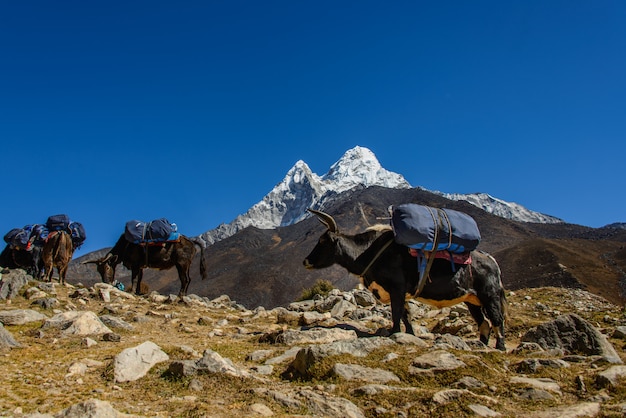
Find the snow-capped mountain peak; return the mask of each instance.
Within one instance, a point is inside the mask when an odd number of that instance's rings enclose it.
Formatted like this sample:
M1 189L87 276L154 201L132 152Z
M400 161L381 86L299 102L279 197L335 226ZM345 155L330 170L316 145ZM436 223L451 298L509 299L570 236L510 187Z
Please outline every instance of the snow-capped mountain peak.
M367 187L375 185L392 188L411 188L410 184L399 174L390 172L382 168L376 157L369 149L358 146L347 151L330 169L325 175L321 177L314 173L304 161L300 160L289 170L283 179L259 202L253 206L244 214L239 216L229 224L222 224L217 228L205 233L200 236L206 243L211 244L231 235L249 226L253 226L263 229L269 229L293 224L303 219L308 215L307 209L320 204L322 199L330 193L338 194L360 186Z
M372 151L363 147L357 146L349 150L335 163L331 166L329 172L322 177L323 181L336 192L339 193L349 190L360 185L367 186L375 185L392 188L411 188L410 184L400 174L389 172L382 167Z
M461 194L455 193L445 193L437 191L431 191L451 200L462 200L467 202L484 210L489 213L509 219L512 219L524 222L545 223L563 223L561 219L530 210L521 205L514 202L508 202L494 197L486 193Z
M325 200L332 196L360 187L380 186L388 188L399 188L403 189L412 187L401 175L384 169L372 151L364 147L357 146L347 151L322 177L315 174L305 162L300 160L289 170L283 179L259 202L229 224L222 224L218 227L203 234L199 238L210 244L232 235L249 226L265 229L271 229L296 223L308 216L307 209L311 207L320 207ZM489 212L499 216L520 221L550 223L563 222L559 219L531 211L515 203L506 202L483 193L465 195L434 192L453 200L464 200Z

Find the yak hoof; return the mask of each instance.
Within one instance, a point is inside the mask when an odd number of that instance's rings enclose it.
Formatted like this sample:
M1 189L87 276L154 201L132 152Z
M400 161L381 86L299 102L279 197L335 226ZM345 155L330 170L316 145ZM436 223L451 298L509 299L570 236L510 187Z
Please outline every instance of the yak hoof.
M497 339L496 345L496 349L500 350L501 351L506 351L506 348L504 339Z

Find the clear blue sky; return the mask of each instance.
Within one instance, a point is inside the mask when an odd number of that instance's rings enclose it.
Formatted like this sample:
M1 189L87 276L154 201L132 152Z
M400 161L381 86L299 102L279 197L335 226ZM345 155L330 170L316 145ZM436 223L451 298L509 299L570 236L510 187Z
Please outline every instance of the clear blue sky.
M372 150L386 169L402 174L412 185L445 192L483 192L574 223L597 227L626 219L626 172L626 2L620 1L354 1L45 1L0 1L0 138L3 181L0 233L28 224L44 222L48 215L64 213L85 225L89 239L76 256L114 244L128 219L150 220L165 217L179 225L180 232L193 236L229 222L262 199L300 158L321 176L349 149L359 144Z

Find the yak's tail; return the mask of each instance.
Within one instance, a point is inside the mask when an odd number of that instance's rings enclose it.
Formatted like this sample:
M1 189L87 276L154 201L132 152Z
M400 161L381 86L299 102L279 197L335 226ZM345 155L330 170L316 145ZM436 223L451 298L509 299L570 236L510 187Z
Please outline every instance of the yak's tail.
M205 250L204 242L194 239L192 239L192 242L200 247L200 265L199 267L202 280L205 280L208 276L208 272L204 255L204 248Z

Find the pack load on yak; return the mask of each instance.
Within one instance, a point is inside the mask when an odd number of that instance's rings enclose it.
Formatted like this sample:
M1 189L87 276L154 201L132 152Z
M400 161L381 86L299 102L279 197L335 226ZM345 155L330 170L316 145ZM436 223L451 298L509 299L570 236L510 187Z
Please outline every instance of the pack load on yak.
M49 216L46 222L46 227L51 231L56 231L67 230L71 221L68 215L64 214L55 215Z
M471 216L455 210L434 208L417 204L409 203L391 207L391 222L395 235L396 242L417 250L428 251L448 251L452 253L460 254L474 250L479 244L481 237L477 224Z
M86 235L84 227L81 223L73 221L69 223L68 227L75 250L76 249L80 248L86 239Z
M474 219L465 213L445 208L437 208L411 203L390 207L391 217L391 225L394 232L394 238L397 243L409 247L412 253L417 259L420 282L419 288L423 287L423 282L429 271L435 258L445 258L451 261L452 269L455 270L455 264L471 264L470 252L477 248L481 238L478 227Z
M165 218L160 218L147 223L139 220L133 220L126 222L124 235L126 240L134 244L148 245L161 243L164 242L174 242L180 240L180 233L178 233L176 224L170 222Z
M52 233L53 232L64 231L70 234L74 249L80 248L86 239L86 235L84 227L81 223L73 221L70 218L67 214L50 215L47 219L46 224L47 229Z
M37 224L27 225L22 228L14 228L4 235L4 241L12 248L31 250L32 245L43 246L44 243L48 236L48 230L45 225Z

